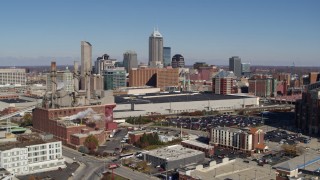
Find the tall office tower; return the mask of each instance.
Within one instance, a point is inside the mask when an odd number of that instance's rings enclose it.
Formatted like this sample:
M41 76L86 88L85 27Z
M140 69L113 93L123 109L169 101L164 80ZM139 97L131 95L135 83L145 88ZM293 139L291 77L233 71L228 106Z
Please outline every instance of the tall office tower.
M149 66L155 68L161 68L162 65L163 67L163 38L159 31L156 28L150 36L149 39Z
M87 87L90 87L90 77L92 69L92 46L89 42L83 41L81 41L81 90L85 90L90 88Z
M234 56L230 58L229 59L229 71L233 71L235 75L235 76L240 77L241 77L241 58L237 57L239 56Z
M250 67L250 63L241 63L241 74L244 76L249 77L251 72Z
M171 47L163 47L163 61L164 67L170 66L171 64Z
M172 57L172 63L171 61L172 68L183 68L185 65L184 58L181 54L177 54Z
M126 72L130 72L128 71L133 68L138 68L137 53L133 51L128 51L124 53L123 56L123 65L125 68Z

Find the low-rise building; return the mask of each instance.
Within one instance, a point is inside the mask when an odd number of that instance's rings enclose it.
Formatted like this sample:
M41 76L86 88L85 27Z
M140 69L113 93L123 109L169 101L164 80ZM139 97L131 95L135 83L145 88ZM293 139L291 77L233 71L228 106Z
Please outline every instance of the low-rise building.
M272 167L276 169L276 180L296 179L298 179L299 175L301 174L300 171L303 170L306 174L308 170L314 173L312 174L316 174L320 175L318 172L315 172L320 169L319 168L320 156L318 155L313 154L310 154L306 155L302 155L289 160L275 165Z
M149 162L154 166L160 166L167 170L183 167L187 165L201 162L205 159L205 155L204 153L200 151L187 148L184 147L180 145L174 145L159 149L157 149L144 153L144 160Z
M4 143L0 145L0 167L4 168L14 175L30 174L58 169L59 168L65 168L64 158L62 156L62 145L61 141L51 140L45 141L35 134L32 134L27 136L18 137L18 142Z
M187 141L183 141L182 140L181 145L184 147L192 149L201 151L205 153L206 157L210 157L210 156L214 155L214 146L212 146L208 144L203 143L195 140L185 140Z
M154 132L148 131L133 131L135 132L130 132L129 135L129 141L128 143L132 144L140 140L140 137L144 134L150 134Z

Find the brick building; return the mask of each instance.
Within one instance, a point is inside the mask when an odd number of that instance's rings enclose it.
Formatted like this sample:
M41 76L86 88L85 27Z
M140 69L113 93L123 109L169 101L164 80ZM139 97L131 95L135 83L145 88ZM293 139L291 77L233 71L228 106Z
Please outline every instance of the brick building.
M33 129L38 132L44 132L53 134L56 139L61 140L63 144L71 144L71 135L80 133L86 131L83 129L89 129L90 131L101 130L105 130L107 122L113 122L113 109L115 106L115 104L111 104L107 105L96 105L76 107L71 107L55 109L37 108L33 111ZM84 118L78 119L78 122L74 122L65 117L76 115L91 108L96 114L104 115L103 119L100 120L100 122L95 122L89 121L85 123L83 122Z
M277 80L275 79L269 78L257 79L253 79L253 78L248 80L249 82L249 88L248 90L250 94L254 94L256 96L265 97L269 97L274 96L278 93L276 92L277 84Z
M160 69L158 68L142 68L138 69L131 69L129 72L129 87L147 86L145 85L150 86L157 87L163 90L167 87L171 86L176 86L176 88L179 84L179 69L165 68Z
M129 142L127 143L131 144L135 144L134 143L139 141L141 136L144 134L150 134L153 132L147 131L137 131L133 132L130 132L129 135Z
M215 75L212 80L212 90L214 94L221 94L225 95L234 93L234 81L236 78L233 72L231 71L221 71Z

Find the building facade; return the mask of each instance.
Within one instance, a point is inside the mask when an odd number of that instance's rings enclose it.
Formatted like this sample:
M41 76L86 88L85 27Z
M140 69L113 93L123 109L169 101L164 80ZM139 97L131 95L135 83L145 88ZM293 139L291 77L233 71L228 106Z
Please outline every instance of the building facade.
M26 69L20 69L13 68L9 69L0 69L0 85L21 85L25 86L26 84Z
M204 160L205 156L203 152L184 147L180 145L173 145L167 147L150 151L146 152L144 155L144 160L149 162L154 166L158 166L158 165L167 170L184 167L185 166L189 164L202 162Z
M95 65L94 70L95 74L99 74L102 75L104 70L110 69L114 69L115 68L115 64L117 60L115 59L109 59L109 55L107 54L105 54L100 57L99 56L95 62Z
M12 144L5 144L0 147L0 167L7 169L10 172L16 175L31 174L41 172L55 170L59 168L65 168L66 166L64 162L64 158L62 156L62 146L61 141L46 142L41 140L37 140L30 142L19 142L15 144L11 143Z
M234 93L233 89L235 77L233 72L231 71L221 71L215 75L212 79L212 90L214 94L223 94L225 95Z
M320 134L320 82L318 82L307 86L307 90L302 95L302 99L296 101L295 106L295 123L296 127L306 134L319 136Z
M171 47L163 47L163 61L164 67L171 66Z
M82 90L86 90L89 88L90 84L90 76L92 73L92 46L89 42L83 41L81 41L81 68L80 73L81 77L80 84L80 89Z
M150 36L149 39L149 67L154 68L160 67L162 65L163 67L163 37L160 32L159 32L156 28Z
M250 77L251 71L250 67L250 63L241 63L241 75L246 77Z
M177 54L172 57L172 61L171 64L172 68L184 68L185 64L184 58L181 54Z
M253 128L247 129L239 129L227 127L215 127L217 128L212 128L210 132L210 144L217 146L221 146L223 147L235 149L247 152L262 151L266 151L267 147L264 142L264 134L262 130L260 129Z
M124 68L116 68L114 69L110 69L106 70L103 72L104 80L104 90L115 90L124 87L126 87L126 72Z
M57 83L57 90L59 90L63 89L68 92L73 92L74 90L74 86L73 73L68 69L67 69L63 71L57 71L55 75L56 77L55 83ZM52 85L54 82L52 80L52 75L53 74L49 73L47 75L46 86L47 84L47 89L50 90L52 89Z
M229 59L229 71L234 71L232 72L236 75L234 76L241 77L241 58L238 57L238 56L234 56L230 58Z
M133 51L128 51L124 53L123 56L123 65L127 73L128 72L129 72L130 69L134 68L138 68L138 66L137 53Z
M272 78L266 78L262 79L250 79L248 80L249 84L248 92L256 96L263 97L267 97L276 96L277 92L276 93L277 85L277 80Z

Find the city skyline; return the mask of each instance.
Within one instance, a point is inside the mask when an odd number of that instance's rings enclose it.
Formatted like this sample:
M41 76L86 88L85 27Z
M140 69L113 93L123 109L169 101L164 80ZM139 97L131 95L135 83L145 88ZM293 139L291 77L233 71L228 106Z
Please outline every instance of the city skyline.
M172 48L172 54L183 54L186 64L190 65L197 61L204 61L209 64L228 65L228 59L233 56L239 56L244 62L248 62L252 65L278 65L291 66L293 62L297 66L316 66L320 56L318 43L320 26L318 20L320 13L317 9L320 5L320 1L270 1L266 2L244 1L203 1L199 2L191 1L176 1L169 4L153 1L145 1L131 2L121 1L92 3L83 1L58 1L50 2L34 1L28 2L18 1L2 2L0 9L1 20L2 27L0 31L2 38L0 45L0 59L2 66L39 65L46 65L54 59L60 64L71 65L75 60L80 62L81 56L79 42L88 40L92 45L92 60L105 53L119 61L123 59L122 54L128 50L132 50L137 52L139 62L148 63L148 38L153 29L157 26L164 38L163 45ZM160 9L162 13L155 13L154 6Z

